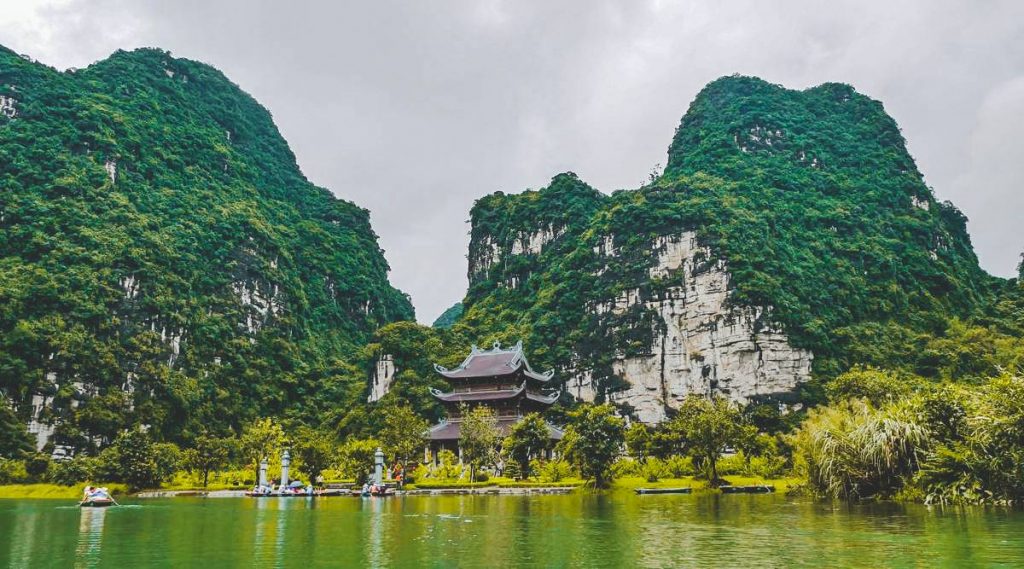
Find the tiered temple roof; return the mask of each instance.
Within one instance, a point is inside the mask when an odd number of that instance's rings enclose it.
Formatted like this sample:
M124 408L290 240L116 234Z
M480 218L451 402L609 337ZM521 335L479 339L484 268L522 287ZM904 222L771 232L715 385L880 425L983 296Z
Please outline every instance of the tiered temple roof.
M459 439L461 428L460 406L464 404L473 405L486 405L495 409L499 428L504 434L527 413L543 411L558 400L561 391L546 388L554 372L538 373L532 369L523 351L523 346L520 342L510 348L503 349L497 342L490 350L483 350L474 345L461 365L451 370L435 364L435 369L451 383L454 389L447 393L431 388L431 392L448 410L448 419L431 428L427 436L433 441L450 441ZM561 439L563 432L552 425L547 425L552 439Z
M519 374L533 382L545 384L554 376L553 370L543 373L535 372L527 361L521 341L510 349L502 349L497 341L491 350L482 350L475 345L471 347L471 352L459 367L450 370L435 363L435 370L448 379L457 381L466 380L509 377Z

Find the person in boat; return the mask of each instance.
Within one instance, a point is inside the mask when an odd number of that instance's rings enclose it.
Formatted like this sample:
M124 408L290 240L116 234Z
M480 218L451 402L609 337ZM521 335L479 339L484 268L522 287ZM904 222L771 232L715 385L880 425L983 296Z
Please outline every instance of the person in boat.
M95 499L110 500L110 495L108 489L104 487L103 488L93 487L91 486L86 488L85 494L82 501L97 500Z

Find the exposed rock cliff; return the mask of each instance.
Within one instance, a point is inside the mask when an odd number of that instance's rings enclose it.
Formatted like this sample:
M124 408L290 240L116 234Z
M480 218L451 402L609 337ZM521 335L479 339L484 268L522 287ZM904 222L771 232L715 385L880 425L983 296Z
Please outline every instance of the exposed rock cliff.
M785 334L770 324L763 308L733 306L729 302L729 274L725 261L715 261L712 251L698 244L696 233L689 231L676 236L659 237L654 243L658 261L648 270L651 279L662 279L668 284L656 298L643 298L639 289L628 289L611 301L595 304L597 314L621 315L636 307L653 314L650 353L616 357L612 363L612 373L625 381L629 387L608 394L608 400L630 407L640 421L657 422L665 417L667 408L675 407L689 394L723 395L743 403L760 396L784 397L811 376L812 353L808 350L794 348ZM569 378L568 387L580 399L593 401L597 395L588 374ZM600 250L608 256L608 263L616 262L614 251L605 246Z
M897 126L879 104L845 85L831 84L796 92L749 77L729 77L713 82L698 95L673 138L665 174L645 187L602 195L571 173L556 176L547 188L516 195L497 193L480 199L473 208L468 274L470 283L463 314L453 329L479 342L524 340L539 365L556 368L570 391L582 399L611 400L644 421L660 420L689 393L720 393L738 401L799 402L801 384L815 377L828 378L854 364L900 365L912 359L913 341L892 342L890 337L913 338L942 327L951 317L967 317L990 297L994 281L978 267L961 214L951 204L936 202L907 151Z

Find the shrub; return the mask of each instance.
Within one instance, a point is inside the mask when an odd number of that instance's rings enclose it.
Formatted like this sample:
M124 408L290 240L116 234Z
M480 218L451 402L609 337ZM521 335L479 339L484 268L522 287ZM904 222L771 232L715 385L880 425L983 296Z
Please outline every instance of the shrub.
M718 462L718 470L720 475L734 475L746 473L748 464L742 452L720 458Z
M88 481L93 478L96 470L96 460L88 457L77 457L70 460L60 461L53 464L49 470L48 477L51 483L66 486L73 486Z
M649 457L641 465L639 471L640 476L649 482L655 482L663 478L671 478L672 474L665 461L654 457Z
M872 368L856 368L838 376L825 386L826 394L831 402L841 402L851 398L866 399L876 406L896 400L909 394L911 386L907 380L897 377L893 373Z
M560 459L556 459L537 464L532 467L535 471L539 473L539 478L541 482L549 482L547 483L559 482L564 479L569 478L572 474L572 469L568 462Z
M629 458L621 458L612 465L611 471L614 478L637 476L639 475L642 464L640 461Z
M29 456L25 461L25 468L28 475L36 482L42 481L47 473L51 466L51 459L47 454L38 452Z
M16 484L29 482L29 476L26 470L24 461L7 459L0 459L0 484Z
M766 478L777 478L783 476L786 472L786 461L783 457L771 455L764 455L766 456L752 457L749 461L746 470L746 474Z
M355 479L358 484L369 480L374 470L375 453L380 444L377 440L370 439L350 439L339 448L338 468L344 477Z
M437 465L433 467L433 477L442 480L449 480L458 479L461 475L463 468L454 452L444 449L439 452Z
M696 469L692 458L687 456L674 455L665 459L665 465L669 472L672 478L680 478L696 474Z
M917 470L921 458L929 445L929 434L905 408L891 406L879 411L865 401L856 399L812 411L796 435L800 461L807 474L808 482L822 494L835 497L852 498L892 495L901 488L908 477Z

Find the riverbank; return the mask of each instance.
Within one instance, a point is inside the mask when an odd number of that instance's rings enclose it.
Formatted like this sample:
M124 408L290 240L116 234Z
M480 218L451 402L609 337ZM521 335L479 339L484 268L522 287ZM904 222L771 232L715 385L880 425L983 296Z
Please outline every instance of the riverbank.
M668 488L690 488L693 493L715 493L721 491L716 488L712 488L707 480L689 476L678 478L666 478L651 482L641 477L624 477L613 480L611 487L611 491L634 491L639 488L663 489ZM768 478L733 475L722 477L726 484L734 486L770 486L774 488L776 493L783 494L793 489L804 485L805 481L798 478Z
M479 483L428 483L408 485L404 495L416 495L482 494L505 495L561 494L590 488L577 479L559 483L514 482L510 481ZM40 483L28 484L0 485L0 499L81 499L85 484L70 487ZM623 477L613 481L608 491L617 492L631 492L639 488L691 488L694 493L714 493L720 490L710 487L707 480L700 480L692 477L668 478L652 482L640 477ZM211 485L208 489L172 487L141 491L133 495L142 498L161 498L199 496L206 497L244 497L244 488ZM776 493L785 493L804 484L802 480L795 478L768 479L756 477L725 476L726 483L736 486L769 485L775 488ZM130 495L125 484L107 483L102 485L108 487L114 496Z

